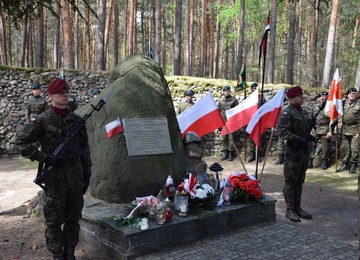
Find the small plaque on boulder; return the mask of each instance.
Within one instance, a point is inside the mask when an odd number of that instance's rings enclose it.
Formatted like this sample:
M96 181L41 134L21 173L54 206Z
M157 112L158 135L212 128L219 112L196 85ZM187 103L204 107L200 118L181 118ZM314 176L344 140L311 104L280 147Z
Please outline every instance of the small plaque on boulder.
M133 118L129 119L123 119L122 121L124 129L128 153L129 156L151 155L172 153L172 149L171 144L167 119L165 118Z

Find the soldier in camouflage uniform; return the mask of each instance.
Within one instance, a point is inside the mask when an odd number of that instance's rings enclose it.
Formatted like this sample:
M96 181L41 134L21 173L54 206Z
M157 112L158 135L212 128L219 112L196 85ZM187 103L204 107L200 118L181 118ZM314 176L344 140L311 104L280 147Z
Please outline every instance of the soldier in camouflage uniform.
M39 114L47 110L49 106L48 107L48 103L46 99L40 95L41 91L41 87L39 83L34 83L31 87L33 94L29 99L26 104L25 110L26 122L35 122L36 119Z
M70 94L69 99L67 106L70 110L70 111L74 112L78 107L78 103L75 97L76 96L71 95Z
M346 92L348 97L344 104L344 108L342 118L342 124L341 129L342 133L340 150L340 154L342 162L342 166L337 170L338 173L347 169L349 163L351 164L350 168L349 173L355 173L356 171L358 160L359 155L358 141L359 131L360 107L360 103L357 99L357 90L354 88L352 88Z
M313 147L310 157L310 162L309 160L308 168L313 168L313 160L315 156L315 149L320 142L321 148L322 163L321 168L323 170L327 170L330 160L331 153L330 148L331 142L332 132L329 126L330 122L330 118L324 114L324 109L321 110L321 107L325 101L326 102L328 96L328 92L322 92L319 98L319 104L315 105L312 111L312 118L319 112L316 118L315 130L316 136L316 140Z
M284 172L285 184L283 190L285 200L287 208L286 216L290 221L297 222L301 222L300 218L307 219L313 218L310 214L301 209L301 205L302 187L305 180L306 171L310 156L311 142L315 140L315 138L311 136L307 141L303 137L309 127L311 119L306 111L301 106L303 102L303 94L300 86L292 86L287 92L287 96L290 100L290 104L281 113L278 120L278 130L281 136L286 140L285 145L285 151L284 155L285 159L284 166Z
M192 90L188 90L184 92L185 100L185 101L180 103L177 110L177 116L182 112L188 109L194 105L195 103L193 101L194 91Z
M91 161L87 133L84 127L76 137L73 144L78 147L84 149L85 153L80 154L70 151L62 157L54 155L53 152L63 140L73 125L81 119L78 115L70 111L67 107L69 97L68 86L65 80L60 79L56 79L48 85L47 91L52 101L50 109L39 115L35 122L26 124L17 134L17 147L22 156L33 161L37 160L40 164L44 163L46 167L52 166L50 175L48 175L45 181L45 196L44 215L46 227L45 233L47 249L52 252L54 259L62 260L64 259L71 260L75 259L74 252L79 239L79 232L80 228L79 223L84 202L83 196L88 188L91 174ZM37 141L41 146L41 150L32 144Z
M231 88L230 86L225 86L223 89L223 95L219 101L218 106L221 112L221 114L225 122L227 121L226 113L226 109L227 110L236 106L239 104L237 99L230 94ZM223 157L219 160L224 160L228 159L228 161L233 161L234 157L233 137L233 133L230 133L225 135L221 136L221 146L222 144Z

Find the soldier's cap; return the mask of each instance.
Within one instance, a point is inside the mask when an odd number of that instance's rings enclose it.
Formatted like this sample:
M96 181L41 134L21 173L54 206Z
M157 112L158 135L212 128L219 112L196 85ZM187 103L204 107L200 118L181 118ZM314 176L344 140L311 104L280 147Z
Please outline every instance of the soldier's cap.
M324 96L328 96L329 93L327 92L321 92L321 96L326 95Z
M93 95L97 95L101 93L101 90L99 89L94 89L92 92Z
M225 86L223 89L223 91L230 91L231 89L231 87L229 86Z
M50 94L55 94L63 90L69 91L68 85L65 80L58 78L49 83L49 84L47 88L47 92Z
M357 89L355 88L351 88L345 93L348 94L352 92L357 92Z
M41 85L38 83L34 83L31 87L32 90L39 89L41 88Z
M194 91L192 90L188 90L186 91L185 92L185 96L188 95L194 95Z
M303 92L301 87L299 86L294 86L290 88L287 92L287 97L291 99L291 98L295 98L297 96L301 95Z
M258 83L257 82L253 82L255 83L252 83L251 88L257 88L258 87Z

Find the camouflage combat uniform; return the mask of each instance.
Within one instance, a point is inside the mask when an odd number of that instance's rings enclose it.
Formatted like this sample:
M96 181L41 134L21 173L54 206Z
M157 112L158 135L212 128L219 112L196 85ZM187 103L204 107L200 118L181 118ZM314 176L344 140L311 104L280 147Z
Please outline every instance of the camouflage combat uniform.
M78 108L78 104L75 97L71 95L70 94L68 103L67 107L73 112Z
M238 100L234 97L230 95L229 97L222 96L220 100L219 101L218 106L219 110L220 108L221 114L225 122L227 121L226 113L226 109L227 110L234 107L238 105ZM221 136L221 139L222 151L226 151L227 150L230 152L234 151L233 144L232 146L233 140L233 134L232 133L225 135Z
M303 108L300 112L291 104L282 111L278 120L278 129L280 136L284 138L285 142L284 154L285 158L284 165L284 170L285 184L283 190L286 205L288 209L300 208L301 204L302 186L305 180L306 171L309 160L309 154L311 147L311 142L306 142L306 147L302 148L301 147L298 140L304 136L309 126L311 120L307 112ZM295 155L300 148L301 150L299 158L294 158Z
M47 227L45 233L47 249L53 253L54 257L57 256L63 257L65 254L72 255L79 240L79 233L80 227L78 222L81 218L81 214L84 202L83 197L83 183L85 178L90 178L91 172L91 162L86 129L84 127L74 140L74 144L85 149L85 155L80 155L70 151L64 156L66 162L63 167L53 167L50 174L45 181L46 190L45 195L44 216ZM58 146L64 139L66 135L74 124L82 118L70 111L65 117L60 116L52 107L40 115L34 123L28 123L17 134L17 147L22 156L34 161L44 162L47 155L53 153ZM36 148L33 143L38 141L41 146L41 150ZM61 224L65 224L62 229Z
M177 114L178 115L182 112L188 109L194 105L196 103L192 102L190 103L188 102L181 102L178 107Z
M47 100L44 97L40 96L31 96L27 102L26 105L25 111L26 121L29 122L34 122L38 115L41 113L45 111L49 108Z
M319 111L319 113L316 118L315 131L314 131L316 135L316 140L310 156L312 158L314 158L316 154L315 153L315 149L320 142L321 148L321 156L323 160L328 162L331 161L330 150L331 139L327 139L326 136L327 134L330 130L329 126L330 122L330 117L325 115L324 113L324 109L321 110L322 103L319 103L313 108L312 113L312 117L314 117Z
M347 100L345 101L342 119L342 128L341 126L342 134L340 150L341 159L343 163L358 164L358 156L359 150L358 146L357 141L359 130L360 124L359 126L360 112L360 102L357 98L355 101L351 103Z

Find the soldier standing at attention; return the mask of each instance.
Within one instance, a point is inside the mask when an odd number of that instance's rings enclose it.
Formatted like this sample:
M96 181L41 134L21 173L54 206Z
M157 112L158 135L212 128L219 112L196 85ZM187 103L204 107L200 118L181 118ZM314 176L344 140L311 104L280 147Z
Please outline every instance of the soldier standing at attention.
M238 105L238 100L230 94L231 88L230 86L225 86L223 89L223 95L219 101L218 106L224 121L225 123L227 120L226 113L226 109L227 110L234 107ZM221 136L221 144L223 153L223 157L220 160L222 161L228 159L228 161L233 161L234 159L233 135L232 133L231 133Z
M303 137L309 127L311 119L306 111L301 106L303 103L303 94L301 86L292 86L287 92L287 96L291 103L281 113L278 120L278 130L285 141L284 166L284 174L285 184L283 190L285 200L287 208L286 216L290 221L297 222L301 222L300 218L307 219L312 219L311 215L301 209L301 205L302 187L305 180L306 171L310 156L311 142L308 141L314 141L314 137L310 136L309 140L305 140ZM294 158L295 155L299 149L301 149L300 158Z
M180 103L178 107L177 114L177 116L182 112L188 109L195 104L193 101L194 91L192 90L188 90L184 92L185 100L185 101Z
M73 144L85 149L85 154L81 155L73 152L69 152L62 157L53 155L53 152L64 139L74 124L82 119L66 107L69 99L69 87L65 80L60 79L56 79L48 85L47 91L52 101L49 109L38 116L35 123L27 124L17 134L17 148L22 156L33 161L37 160L40 164L44 163L46 167L52 166L51 172L47 177L45 181L44 215L46 227L45 235L47 249L53 254L53 258L59 260L72 260L76 259L74 255L76 245L79 241L79 233L80 227L79 223L84 202L83 195L86 191L88 187L91 174L91 163L87 132L85 126L74 139ZM40 151L33 143L38 142L42 146Z
M349 163L351 164L350 168L349 173L354 174L356 171L358 161L358 157L359 150L357 142L358 142L359 129L360 109L360 103L357 99L357 88L352 88L346 92L348 98L344 104L344 108L342 118L342 136L341 141L340 152L341 160L343 164L336 172L341 172L347 169Z
M329 126L330 122L330 118L324 114L324 109L321 110L322 105L327 101L328 92L322 92L320 95L318 104L314 106L311 117L313 117L319 112L316 118L316 129L315 127L316 139L310 157L308 168L313 168L313 160L315 156L315 149L318 143L320 142L322 150L321 154L322 160L321 170L326 170L331 160L330 155L331 157L330 146L331 142L332 132Z
M33 94L29 99L26 104L25 114L26 118L26 122L34 122L38 115L48 109L48 103L46 99L40 95L41 91L41 87L39 83L34 83L31 87Z

